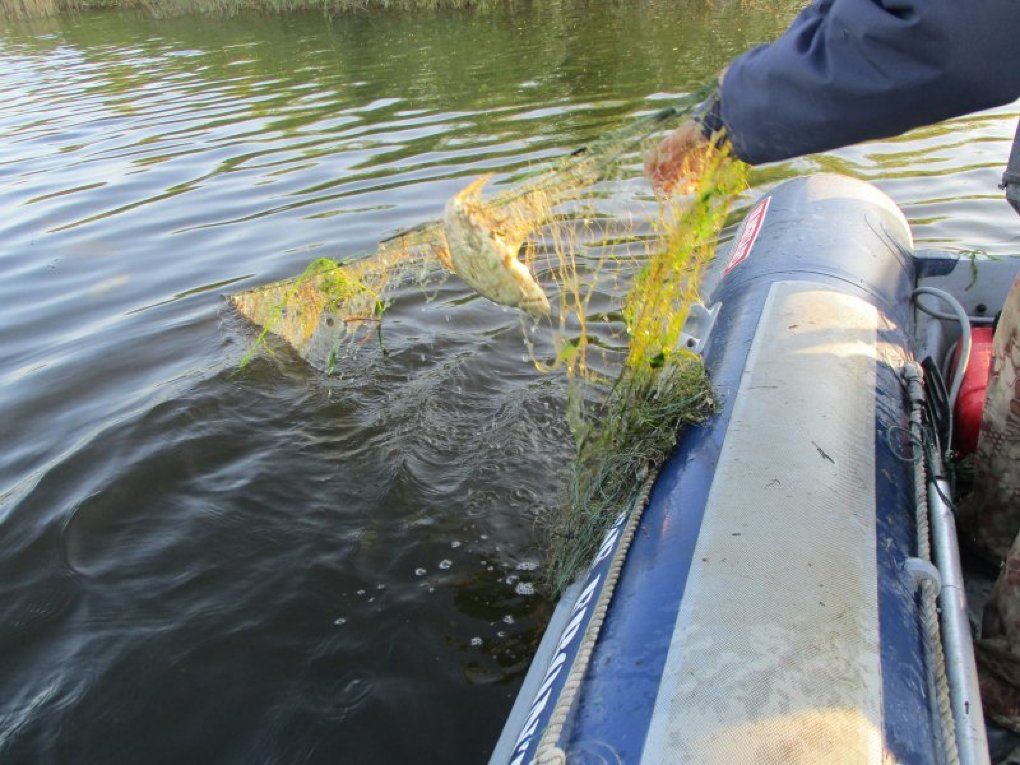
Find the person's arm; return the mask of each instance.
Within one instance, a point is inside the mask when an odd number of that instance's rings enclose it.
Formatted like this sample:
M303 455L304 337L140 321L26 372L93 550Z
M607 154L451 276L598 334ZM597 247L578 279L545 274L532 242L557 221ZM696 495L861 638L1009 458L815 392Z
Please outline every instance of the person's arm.
M646 174L657 189L668 192L679 182L682 188L689 188L714 130L726 135L737 157L755 165L901 133L911 128L1009 102L1020 97L1020 0L818 0L804 10L778 40L734 58L725 72L714 106L697 121L689 120L665 138L645 163Z
M737 156L751 163L773 161L900 133L911 128L1009 102L1020 96L1020 0L819 0L807 8L777 41L742 54L729 65L720 90L719 115Z

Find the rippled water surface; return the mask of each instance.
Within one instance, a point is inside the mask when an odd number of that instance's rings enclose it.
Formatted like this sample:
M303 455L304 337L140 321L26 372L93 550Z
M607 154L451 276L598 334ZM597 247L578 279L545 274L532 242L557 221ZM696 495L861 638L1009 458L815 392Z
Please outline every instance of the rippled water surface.
M528 365L517 318L449 282L429 301L404 295L386 329L391 355L366 353L342 378L326 378L283 351L236 369L252 334L226 307L222 295L299 272L315 256L352 257L400 228L434 216L465 179L487 169L505 174L557 155L709 78L731 55L777 32L788 12L762 3L545 2L492 13L365 14L328 20L318 15L161 20L111 13L1 27L0 38L0 487L0 761L15 763L226 762L477 763L489 753L552 605L532 590L540 575L535 519L557 493L557 469L570 454L560 384ZM903 205L923 246L1020 250L1015 219L995 187L1018 111L1015 105L881 142L756 171L757 185L821 167L871 178ZM622 180L621 193L646 195L638 180Z

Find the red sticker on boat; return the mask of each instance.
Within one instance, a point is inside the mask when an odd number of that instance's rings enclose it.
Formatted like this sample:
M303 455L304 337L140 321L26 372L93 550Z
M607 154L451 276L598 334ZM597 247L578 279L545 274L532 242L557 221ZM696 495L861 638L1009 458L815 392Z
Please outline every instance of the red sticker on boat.
M724 276L748 257L761 229L771 200L771 196L767 196L757 204L747 216L738 236L730 259L724 271Z

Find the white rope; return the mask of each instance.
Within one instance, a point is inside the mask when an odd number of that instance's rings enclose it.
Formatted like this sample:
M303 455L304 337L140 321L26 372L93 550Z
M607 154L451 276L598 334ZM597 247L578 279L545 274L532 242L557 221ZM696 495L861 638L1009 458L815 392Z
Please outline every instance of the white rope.
M958 316L954 313L946 313L926 306L918 302L917 309L939 320L958 321ZM986 325L991 325L995 323L995 316L968 315L968 318L971 324Z
M929 663L932 669L932 681L934 685L944 747L948 765L959 765L960 761L956 737L955 720L953 714L937 607L938 585L928 577L921 580L921 620L930 654ZM913 454L917 541L917 556L927 562L931 562L927 482L923 449L923 430L921 416L923 401L922 373L920 365L915 362L908 362L904 367L903 376L906 383L910 403L909 430Z
M915 289L912 294L915 304L921 310L932 315L938 315L922 305L918 299L918 295L930 295L938 298L951 307L954 315L942 315L938 318L954 319L960 324L961 342L960 356L949 393L949 401L950 413L954 409L959 392L969 361L972 343L971 320L963 307L955 297L946 291L928 286L920 286Z
M647 505L652 487L658 472L653 470L641 486L635 499L619 545L610 564L603 587L571 668L539 744L534 761L535 765L564 765L567 761L566 754L557 744L574 701L579 691L600 631L603 624L629 548L641 517Z

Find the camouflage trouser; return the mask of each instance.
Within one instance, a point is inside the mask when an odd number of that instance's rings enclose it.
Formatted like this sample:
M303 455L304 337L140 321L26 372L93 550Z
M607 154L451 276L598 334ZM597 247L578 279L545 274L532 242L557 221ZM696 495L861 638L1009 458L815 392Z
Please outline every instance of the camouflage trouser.
M1008 297L994 335L991 373L983 414L977 452L974 459L975 487L960 518L967 531L981 548L1004 563L985 609L981 636L975 645L986 714L1002 726L1020 732L1020 280L1018 276Z

